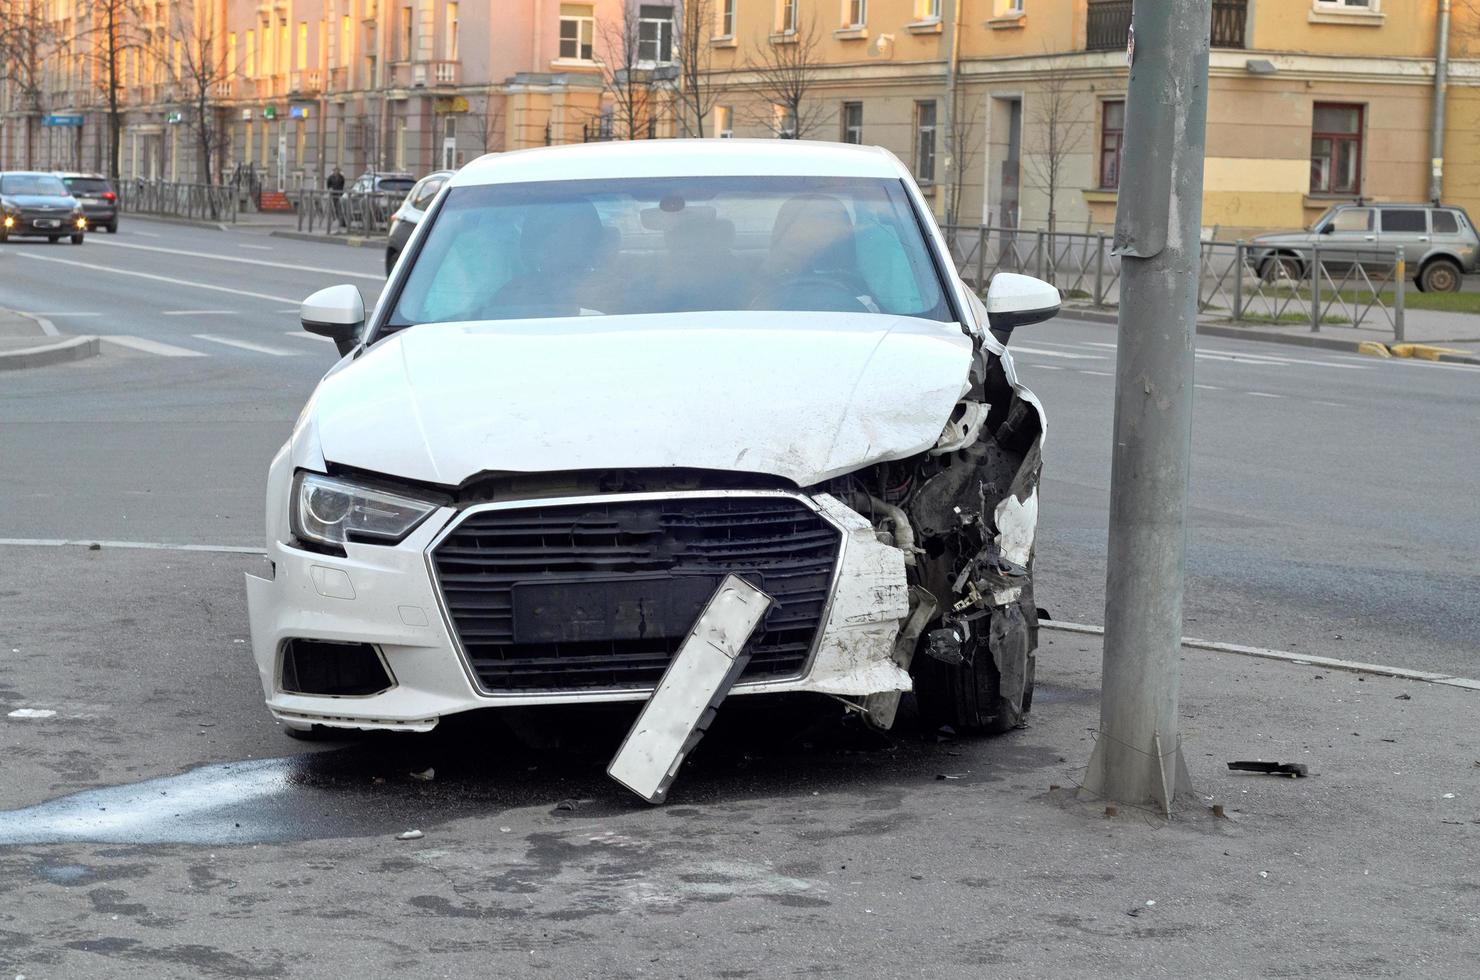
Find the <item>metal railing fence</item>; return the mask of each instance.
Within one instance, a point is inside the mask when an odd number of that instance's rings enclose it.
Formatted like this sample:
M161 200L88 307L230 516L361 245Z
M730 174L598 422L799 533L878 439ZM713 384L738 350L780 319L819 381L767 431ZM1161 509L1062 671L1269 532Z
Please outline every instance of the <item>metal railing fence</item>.
M342 232L353 234L374 235L387 233L390 218L405 197L404 193L372 192L342 192L304 190L297 194L297 230L305 233L331 235Z
M1408 269L1401 248L1282 247L1279 253L1241 241L1204 241L1201 247L1199 313L1232 321L1305 325L1318 332L1323 324L1382 330L1402 342ZM959 274L967 284L981 292L998 271L1033 275L1057 286L1064 298L1102 307L1118 306L1122 264L1107 234L1018 229L986 226L942 226Z
M135 180L118 182L119 208L126 213L154 214L201 220L237 222L238 204L236 191L230 185Z

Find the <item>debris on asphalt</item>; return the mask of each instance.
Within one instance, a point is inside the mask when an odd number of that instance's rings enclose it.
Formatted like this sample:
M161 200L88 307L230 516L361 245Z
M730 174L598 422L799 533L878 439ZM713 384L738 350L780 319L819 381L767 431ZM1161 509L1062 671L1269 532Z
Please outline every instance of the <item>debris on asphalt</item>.
M573 799L564 799L557 803L553 810L558 811L575 811L578 807L578 802Z
M435 770L432 766L422 771L413 771L408 774L413 779L421 781L432 781L435 777Z
M1308 768L1305 764L1293 763L1281 763L1257 761L1233 761L1227 763L1228 769L1236 771L1244 771L1277 775L1285 775L1295 778L1305 778L1308 774Z
M95 542L88 545L88 551L97 551L101 550L101 545Z
M7 717L20 720L31 719L42 719L51 718L56 716L56 711L49 709L40 709L22 708L10 711L7 715Z
M960 780L966 775L965 773L957 774L938 773L935 778L939 781L944 780Z
M1259 871L1258 876L1262 879L1266 879L1269 877L1269 873L1266 871Z
M403 832L397 835L396 840L406 841L422 839L425 835L422 831L415 829L411 829Z
M1405 693L1403 693L1396 696L1395 697L1396 700L1412 700L1412 695Z

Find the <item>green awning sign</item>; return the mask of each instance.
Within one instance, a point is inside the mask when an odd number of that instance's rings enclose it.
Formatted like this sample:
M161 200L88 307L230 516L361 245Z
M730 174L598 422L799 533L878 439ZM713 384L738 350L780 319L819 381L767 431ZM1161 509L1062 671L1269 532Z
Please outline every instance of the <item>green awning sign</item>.
M262 113L263 118L269 120L275 119L277 114L275 107L270 105L263 108Z

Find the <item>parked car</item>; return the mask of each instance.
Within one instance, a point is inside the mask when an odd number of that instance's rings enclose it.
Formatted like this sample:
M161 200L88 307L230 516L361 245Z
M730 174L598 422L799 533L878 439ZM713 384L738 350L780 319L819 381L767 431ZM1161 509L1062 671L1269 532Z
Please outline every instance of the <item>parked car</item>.
M67 190L61 179L50 173L24 172L0 172L0 243L12 237L46 237L52 244L67 236L72 244L83 245L87 222L82 206Z
M407 194L417 182L412 174L401 172L368 172L359 176L348 190L354 194L383 193L398 195Z
M1252 239L1250 261L1263 279L1271 280L1283 277L1304 279L1318 249L1323 266L1341 272L1358 265L1383 273L1390 271L1397 247L1403 248L1407 269L1420 291L1449 292L1460 290L1463 275L1475 272L1480 261L1480 238L1466 211L1459 207L1418 204L1360 203L1331 206L1307 231L1264 235Z
M303 328L334 340L343 357L320 382L267 475L267 572L246 577L252 647L269 712L292 732L321 728L427 731L451 714L480 708L646 700L722 580L735 573L774 601L744 647L750 655L731 696L814 691L851 702L875 726L890 728L902 694L913 689L924 718L965 731L1002 731L1020 724L1031 705L1038 620L1032 578L1043 416L1037 398L1020 383L1005 345L1013 328L1055 315L1058 291L1028 276L996 275L984 303L957 276L946 245L908 169L883 149L795 141L670 140L544 148L484 157L453 175L369 317L354 285L328 287L302 303Z
M104 229L111 234L117 233L119 216L117 193L109 178L99 174L63 172L57 174L67 189L82 205L89 227L93 229Z
M454 171L438 171L424 177L414 185L397 211L392 214L389 224L386 257L386 273L390 274L396 261L415 228L438 193L452 175Z

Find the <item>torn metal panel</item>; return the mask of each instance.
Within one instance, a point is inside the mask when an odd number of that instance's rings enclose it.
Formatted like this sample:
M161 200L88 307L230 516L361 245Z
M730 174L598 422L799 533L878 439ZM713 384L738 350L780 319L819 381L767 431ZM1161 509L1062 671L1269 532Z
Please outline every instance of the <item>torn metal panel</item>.
M651 803L662 803L682 761L702 737L718 708L750 659L745 646L774 600L766 594L734 574L726 576L709 600L607 769L608 775Z

